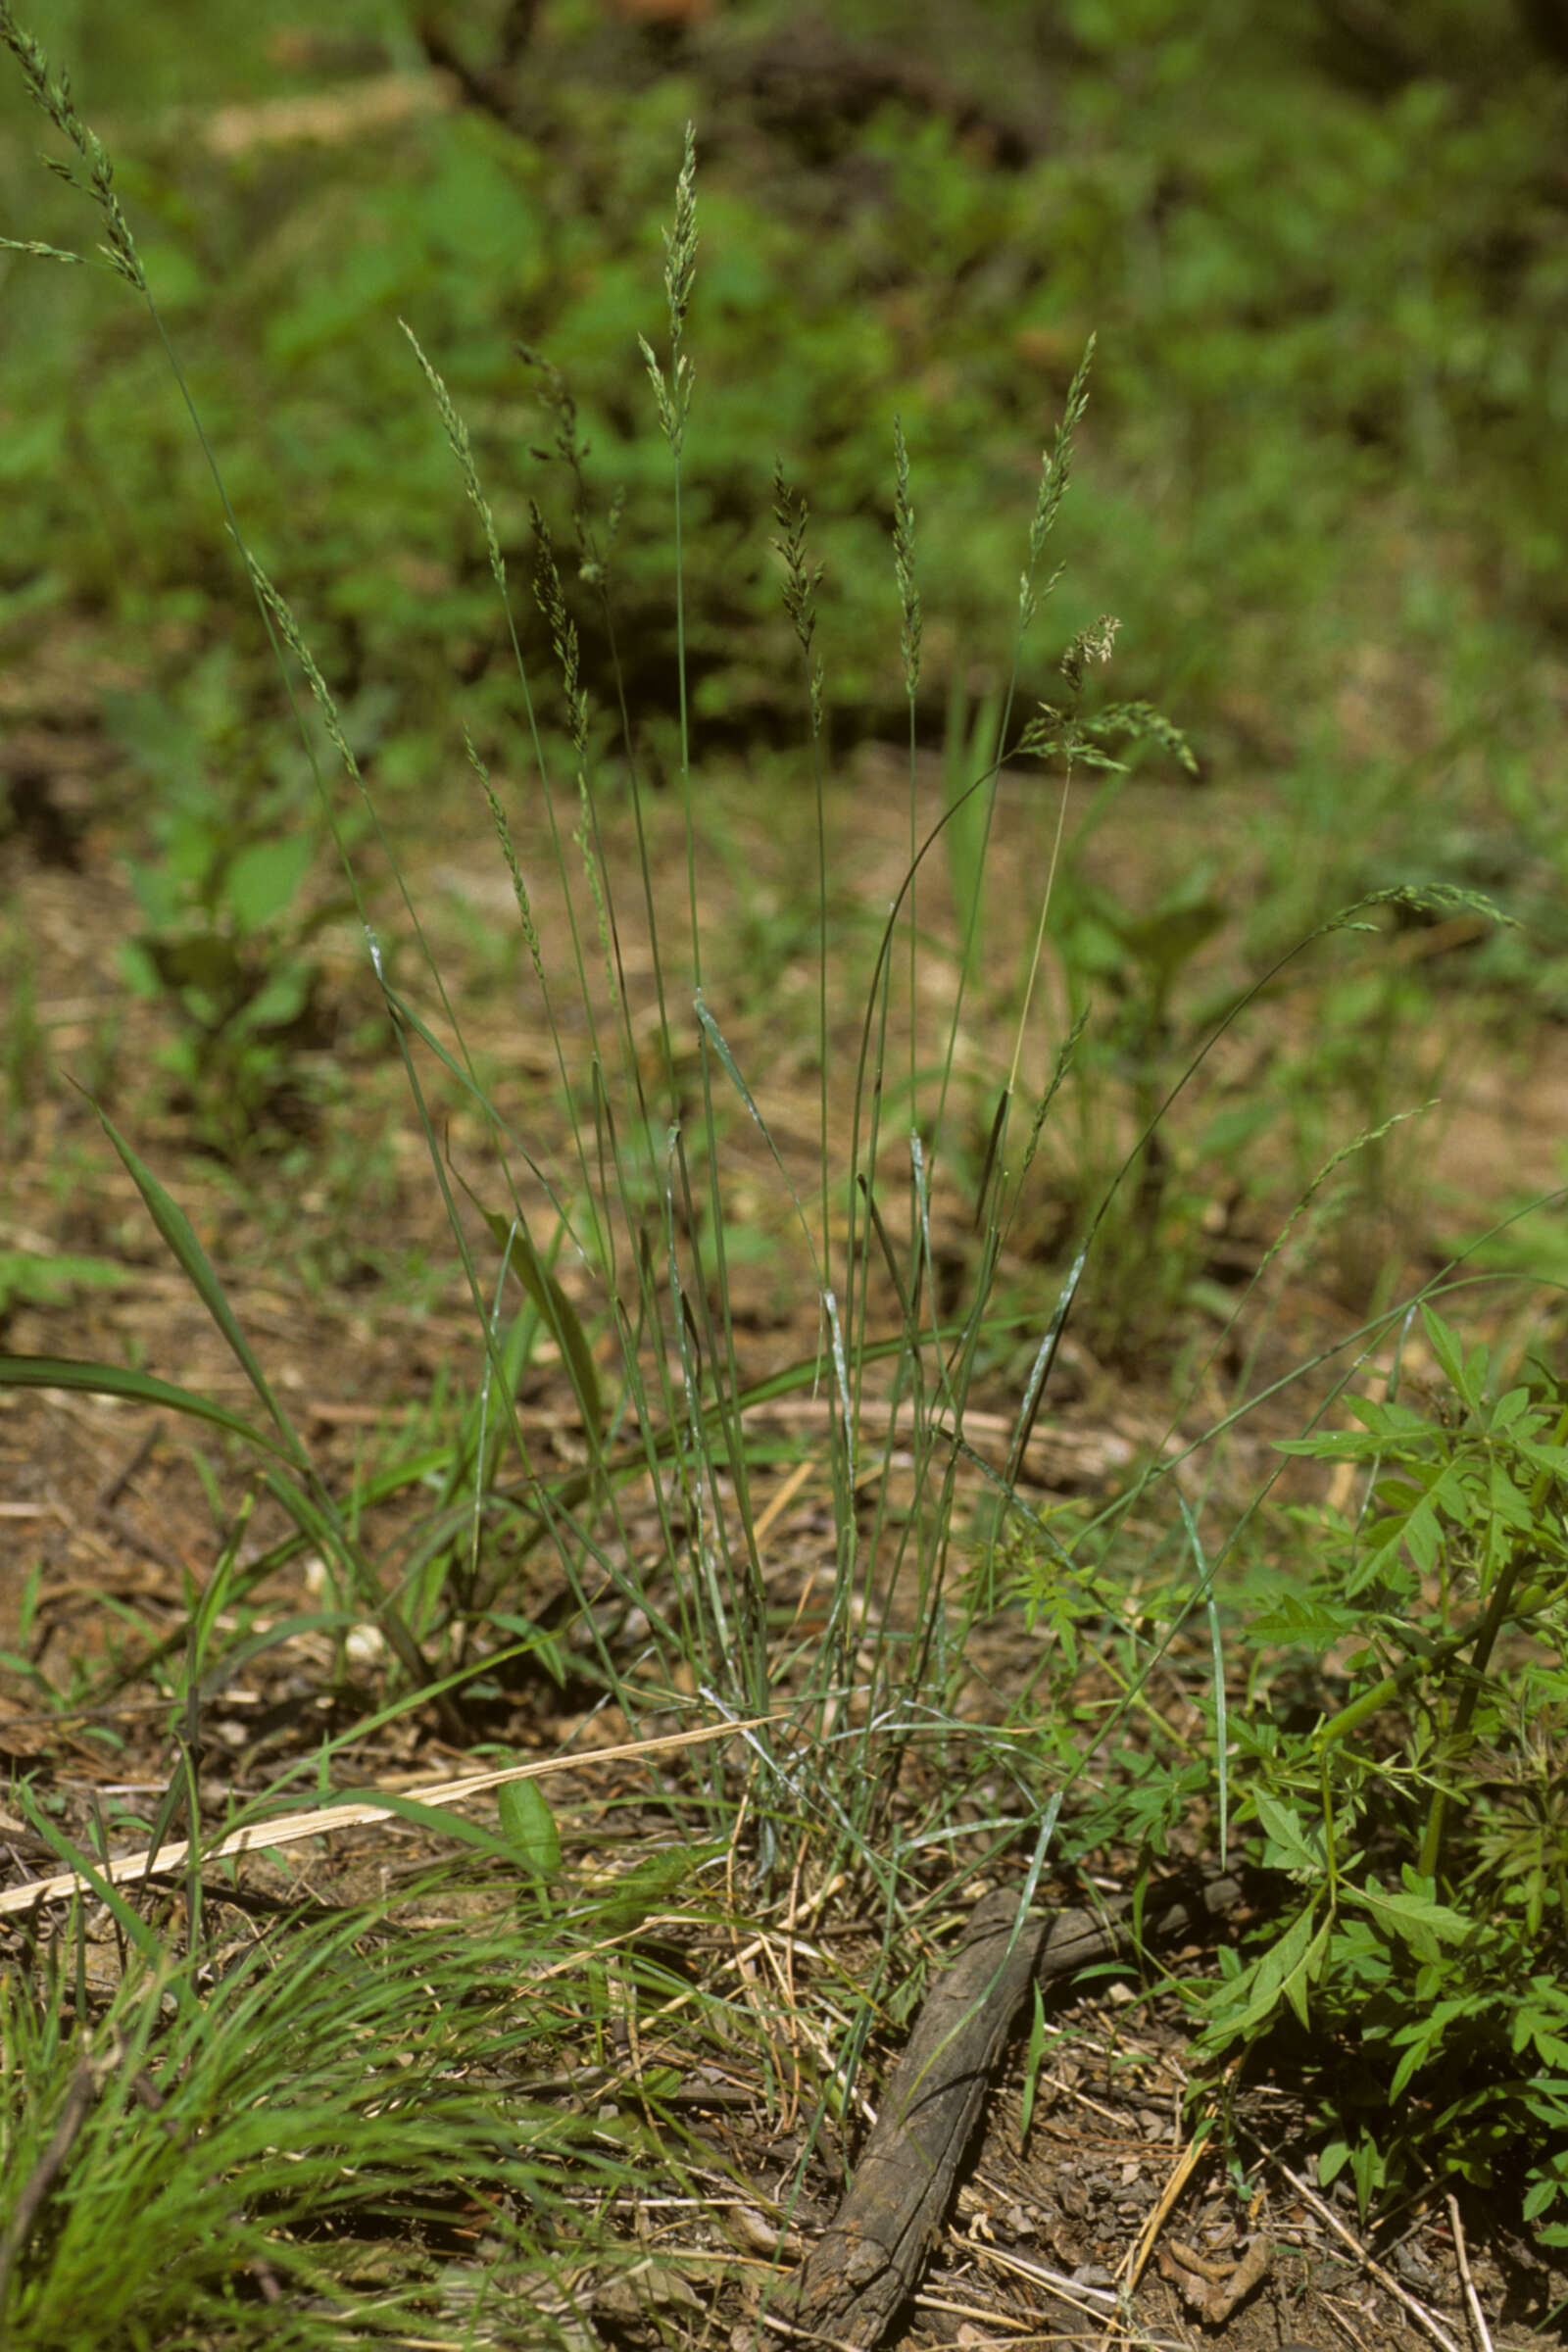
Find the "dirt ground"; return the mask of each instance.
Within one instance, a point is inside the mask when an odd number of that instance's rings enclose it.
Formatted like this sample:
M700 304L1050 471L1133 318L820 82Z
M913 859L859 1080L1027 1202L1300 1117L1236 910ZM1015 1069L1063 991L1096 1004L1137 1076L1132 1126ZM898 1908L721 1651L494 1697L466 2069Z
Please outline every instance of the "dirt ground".
M447 1373L476 1361L473 1330L421 1140L404 1115L392 1054L360 1048L316 1165L239 1182L188 1142L152 1081L159 1015L125 992L115 958L135 918L120 862L124 826L79 813L116 801L90 722L53 732L41 787L0 845L13 991L24 971L37 1049L11 1055L0 1255L100 1259L120 1278L13 1285L0 1316L7 1352L130 1361L247 1412L255 1400L71 1076L111 1093L113 1116L190 1215L245 1330L329 1482L348 1482L361 1448L416 1418ZM1213 2344L1245 2352L1480 2344L1462 2279L1467 2259L1497 2348L1562 2341L1565 2281L1482 2205L1434 2192L1365 2242L1350 2199L1310 2187L1299 2105L1261 2082L1235 2086L1240 2135L1259 2156L1245 2184L1202 2158L1183 2118L1184 2039L1178 2005L1089 1984L1056 2007L1032 2128L1020 2132L1021 2048L996 2086L949 2226L896 2340L906 2345ZM44 1706L27 1675L0 1673L0 1765L40 1776L83 1822L95 1801L125 1836L167 1782L170 1720L157 1652L180 1639L188 1592L210 1575L221 1522L253 1488L245 1463L209 1445L217 1503L172 1417L60 1390L0 1392L0 1650L22 1653L70 1702ZM1410 1265L1426 1266L1445 1238L1562 1180L1568 1101L1568 1030L1538 1024L1500 1042L1456 990L1410 1061L1412 1102L1440 1069L1443 1107L1401 1182L1436 1175L1437 1212L1402 1236ZM720 2179L753 2183L753 2201L725 2190L733 2249L755 2277L702 2317L607 2308L596 2317L610 2342L750 2342L767 2263L793 2254L831 2214L856 2134L818 2136L792 2213L780 2207L806 2147L806 2113L740 2070L727 2085L694 2075L689 2106ZM443 956L454 958L471 1042L535 1147L548 1120L549 1049L494 941L511 890L478 816L412 854L410 885ZM241 1675L213 1707L204 1793L217 1817L237 1789L261 1790L369 1703L368 1690L326 1686L327 1644L305 1640ZM1027 1465L1040 1494L1097 1491L1167 1424L1164 1374L1103 1364L1087 1344L1068 1354L1063 1394ZM1245 814L1240 799L1138 786L1088 860L1099 878L1137 897ZM878 918L900 885L906 823L890 756L868 753L841 805L848 898ZM766 1060L781 1132L808 1133L815 1082L786 1064L799 1021L779 1022L776 991L805 992L810 971L786 956L767 989L748 1001L731 964L726 1033L743 1069ZM736 1274L741 1343L758 1377L813 1349L816 1309L764 1251ZM541 1755L582 1739L586 1710L537 1680L486 1703L473 1738ZM377 1734L356 1768L407 1788L462 1772L467 1753L432 1712ZM808 1606L823 1544L823 1487L786 1495L771 1539L780 1592ZM1281 1348L1341 1337L1354 1317L1353 1257L1281 1300ZM737 795L727 818L765 896L788 897L793 852ZM1017 779L1001 796L1001 870L1039 861L1042 808ZM385 1832L345 1837L311 1864L317 1886L348 1888L380 1857ZM540 1464L568 1459L571 1415L544 1386L524 1400ZM1309 1000L1280 999L1235 1050L1265 1063L1312 1014ZM1005 1062L979 995L966 1014L959 1057L990 1078ZM760 1222L778 1214L764 1154L738 1129L736 1187L753 1186ZM374 997L349 938L332 965L343 1007L374 1015ZM11 1884L47 1865L20 1819L0 1808ZM393 1497L368 1528L377 1557L395 1558L406 1502ZM1509 1291L1488 1312L1504 1335L1525 1332L1540 1306ZM309 1564L296 1561L267 1591L279 1611L309 1595ZM712 2218L660 2227L663 2260L678 2272L684 2228L710 2243ZM512 1606L548 1611L560 1598L542 1565ZM994 914L1003 960L1028 919L1022 901ZM814 1931L850 1954L869 1924L827 1918ZM736 884L710 883L715 937L736 913ZM264 1496L246 1535L259 1547L281 1532ZM1217 980L1236 948L1223 932L1207 955ZM602 1808L606 1790L583 1774L583 1807ZM591 1745L626 1729L601 1716Z

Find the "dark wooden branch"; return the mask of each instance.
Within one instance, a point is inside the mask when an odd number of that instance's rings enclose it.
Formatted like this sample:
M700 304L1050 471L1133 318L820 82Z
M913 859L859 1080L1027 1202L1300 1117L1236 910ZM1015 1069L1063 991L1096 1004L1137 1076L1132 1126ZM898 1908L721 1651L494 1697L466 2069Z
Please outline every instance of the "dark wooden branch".
M889 2083L846 2200L772 2311L795 2330L837 2346L869 2347L877 2344L911 2292L946 2220L955 2182L991 2079L1031 1983L1059 1983L1085 1966L1131 1950L1130 1900L1119 1900L1101 1914L1075 1909L1026 1917L1019 1926L1017 1890L1002 1888L982 1900L968 1922L957 1956L933 1988ZM1172 1887L1147 1904L1142 1934L1148 1942L1165 1941L1202 1932L1243 1898L1240 1881L1219 1878L1198 1891Z

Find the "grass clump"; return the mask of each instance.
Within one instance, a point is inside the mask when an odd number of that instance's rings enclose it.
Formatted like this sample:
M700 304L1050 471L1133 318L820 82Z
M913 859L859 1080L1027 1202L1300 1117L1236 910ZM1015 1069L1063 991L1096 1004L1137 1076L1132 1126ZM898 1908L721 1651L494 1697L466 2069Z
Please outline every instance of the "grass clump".
M514 651L527 784L465 745L524 941L525 1014L547 1037L553 1100L489 1078L406 884L351 725L273 577L236 536L259 612L317 718L302 728L468 1309L467 1392L422 1445L346 1493L315 1456L174 1194L106 1120L111 1144L249 1390L246 1410L140 1369L58 1357L0 1359L0 1383L151 1404L240 1441L283 1532L265 1550L226 1549L162 1658L182 1759L150 1842L198 1808L195 1757L213 1699L239 1661L321 1641L340 1692L373 1659L376 1712L366 1735L416 1706L456 1744L519 1669L638 1735L723 1732L661 1793L661 1828L725 1867L730 1940L715 1976L653 1926L693 1857L661 1854L575 1915L562 1890L562 1823L542 1799L509 1796L457 1951L444 1954L416 1901L362 1906L324 1923L297 1916L219 1968L191 1922L186 1945L74 1863L110 1906L128 1963L109 1995L44 1953L13 1990L7 2185L19 2183L1 2241L23 2341L51 2337L95 2249L145 2207L162 2255L107 2309L114 2341L275 2331L280 2305L303 2342L433 2326L457 2340L513 2323L482 2299L514 2292L564 2342L581 2340L562 2275L600 2189L617 2193L641 2163L677 2167L668 2086L640 2051L644 2000L663 2033L692 2005L747 2033L763 2082L776 2085L776 2018L749 2000L739 1923L760 1915L787 1936L838 1887L881 1930L859 1981L813 1954L814 2038L789 2045L791 2110L803 2125L795 2192L818 2143L864 2100L858 2080L875 2021L908 2014L924 1950L978 1874L1009 1870L1031 1897L1047 1869L1111 1853L1129 1885L1242 1833L1292 1883L1266 1950L1225 1962L1196 1999L1206 2056L1256 2049L1288 2015L1331 2038L1375 1979L1391 2098L1462 2044L1480 2084L1528 2042L1554 2067L1562 2019L1545 1985L1563 1878L1555 1813L1531 1800L1530 1742L1561 1740L1558 1410L1510 1391L1432 1319L1429 1345L1464 1407L1463 1436L1364 1407L1379 1516L1325 1553L1325 1584L1252 1627L1238 1667L1234 1585L1221 1580L1240 1529L1255 1519L1265 1553L1287 1524L1226 1491L1224 1441L1298 1377L1246 1379L1217 1415L1190 1402L1101 1497L1042 1499L1030 1449L1048 1431L1070 1320L1108 1263L1107 1318L1159 1320L1184 1295L1161 1260L1166 1228L1192 1224L1170 1158L1176 1103L1278 966L1169 1060L1179 986L1219 923L1209 891L1177 885L1139 922L1090 903L1059 908L1084 773L1115 780L1129 745L1192 765L1185 738L1143 698L1095 692L1118 631L1109 615L1068 626L1050 698L1020 718L1030 636L1060 573L1048 568L1088 401L1088 353L1042 463L1003 686L975 710L951 706L949 784L934 809L922 783L919 684L928 633L914 493L919 479L902 426L892 435L889 613L899 613L907 771L897 873L860 1000L838 986L821 574L804 500L780 465L771 505L814 851L804 1046L814 1120L774 1098L774 1038L726 1001L689 685L689 469L701 411L687 343L698 253L694 135L688 129L665 248L666 349L642 351L673 487L673 819L660 809L616 652L620 507L594 505L585 442L567 381L533 360L571 494L570 555L538 509L531 515L533 602L551 652L547 675L515 607L513 564L457 401L411 334ZM1033 844L1005 1050L979 1077L964 1060L965 999L986 986L1006 760L1045 760L1060 792ZM1402 2184L1412 2166L1493 2180L1501 2155L1482 2089L1377 2135L1335 2097L1325 2111L1322 2178L1351 2171L1363 2197ZM636 2129L560 2103L492 2098L491 2069L545 2032L496 1993L510 1968L553 1989L549 2031L604 2059L618 2021ZM145 298L147 281L102 151L3 8L1 33L106 223L117 270ZM745 1341L746 1268L764 1199L815 1344L760 1366ZM1054 1258L1020 1250L1058 1123L1103 1121L1104 1179L1071 1200ZM1265 1701L1294 1648L1353 1640L1351 1693L1304 1726L1273 1724ZM1526 2211L1546 2218L1560 2187L1561 2082L1509 2097ZM1308 1229L1305 1217L1261 1251L1240 1307L1227 1308L1192 1393ZM258 1595L308 1553L325 1595L309 1612L263 1618ZM1384 888L1351 912L1490 910L1459 891ZM1124 1021L1097 1054L1089 981L1096 956L1124 976ZM1502 1640L1517 1642L1544 1703L1534 1730L1503 1702ZM612 699L598 704L572 601L584 591L603 622ZM395 2248L372 2306L351 2282L361 2234L378 2229ZM197 866L208 918L235 890L233 863ZM483 2280L447 2182L480 2201ZM807 1487L815 1516L779 1559L774 1532ZM1361 1460L1343 1439L1308 1435L1307 1459ZM1342 1148L1319 1182L1387 1133L1387 1119ZM609 1947L629 1942L636 2000L612 1975ZM227 2220L204 2247L193 2219L215 2197ZM372 907L366 871L379 858L393 913ZM1024 1635L1048 1626L1055 1643L1017 1669ZM1376 1724L1387 1745L1369 1760L1349 1733ZM377 1512L396 1502L397 1542L376 1544Z
M19 2348L275 2342L296 2346L397 2340L579 2342L593 2289L583 2270L594 2208L629 2189L648 2156L650 2085L635 2093L639 2111L617 2107L614 2077L600 2069L595 2113L530 2089L553 2077L561 2018L550 1977L565 1955L516 1919L466 1917L450 1868L437 1888L404 1887L395 1903L279 1916L257 1934L181 1940L117 1896L123 1972L104 1990L105 1947L88 1936L82 1915L0 1986L0 2149L7 2190L0 2285L8 2344ZM679 2129L661 2118L661 2165L669 2170ZM574 2259L563 2265L556 2248L569 2220ZM607 2245L601 2288L618 2260Z

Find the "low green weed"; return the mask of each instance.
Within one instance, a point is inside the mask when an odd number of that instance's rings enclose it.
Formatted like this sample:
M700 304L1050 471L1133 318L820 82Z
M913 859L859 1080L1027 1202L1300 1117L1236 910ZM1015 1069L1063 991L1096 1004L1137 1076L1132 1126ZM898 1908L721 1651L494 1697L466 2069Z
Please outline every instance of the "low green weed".
M1311 1579L1251 1620L1250 1641L1328 1684L1315 1725L1298 1730L1265 1706L1231 1712L1233 1816L1264 1870L1279 1875L1282 1913L1249 1953L1221 1950L1222 1979L1190 1994L1204 2055L1216 2060L1268 2043L1293 2022L1323 2089L1320 2180L1350 2170L1361 2204L1449 2172L1486 2186L1524 2174L1524 2211L1548 2244L1567 2245L1568 1992L1561 1981L1568 1923L1568 1807L1562 1792L1568 1739L1568 1406L1556 1378L1542 1373L1498 1392L1488 1348L1470 1348L1428 1306L1421 1324L1444 1385L1435 1402L1356 1396L1350 1406L1358 1426L1284 1443L1285 1452L1358 1472L1363 1496L1356 1512L1305 1511Z
M1215 1186L1245 1162L1245 1149L1214 1152L1215 1131L1178 1141L1166 1112L1171 1069L1189 1066L1212 1035L1214 1008L1184 990L1193 960L1226 921L1230 909L1216 894L1214 871L1200 867L1170 885L1141 913L1087 878L1076 861L1082 839L1102 818L1093 813L1069 861L1054 931L1073 1019L1085 1023L1077 1053L1079 1065L1045 1149L1073 1226L1082 1230L1109 1197L1111 1213L1101 1223L1091 1343L1122 1361L1146 1361L1184 1317L1204 1254L1202 1207ZM1256 1140L1250 1130L1237 1138L1244 1147Z
M317 846L309 816L310 771L297 757L272 772L256 772L233 708L234 663L220 655L199 665L179 704L154 692L109 698L108 720L148 799L147 853L126 861L142 927L122 952L123 974L134 993L163 1006L172 1018L158 1059L186 1115L209 1147L233 1159L310 1119L321 1088L319 1049L328 1033L318 938L353 902L307 895Z
M75 1295L123 1289L134 1278L122 1263L103 1257L62 1252L43 1254L30 1250L0 1248L0 1326L19 1307L59 1305Z

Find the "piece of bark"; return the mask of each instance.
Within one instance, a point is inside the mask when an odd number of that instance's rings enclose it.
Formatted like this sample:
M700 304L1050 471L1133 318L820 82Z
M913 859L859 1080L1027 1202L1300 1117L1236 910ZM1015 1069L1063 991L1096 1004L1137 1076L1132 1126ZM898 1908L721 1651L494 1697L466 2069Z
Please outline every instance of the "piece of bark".
M983 1898L971 1915L957 1956L929 1993L908 2042L895 2069L846 2200L808 2255L801 2273L771 2308L795 2332L860 2352L877 2344L911 2291L946 2219L956 2180L995 2067L1031 1983L1051 1984L1131 1947L1129 1899L1117 1900L1101 1913L1072 1909L1018 1918L1017 1890L1004 1887ZM1149 1942L1189 1935L1241 1900L1240 1882L1221 1878L1199 1890L1173 1889L1146 1904L1142 1935Z

